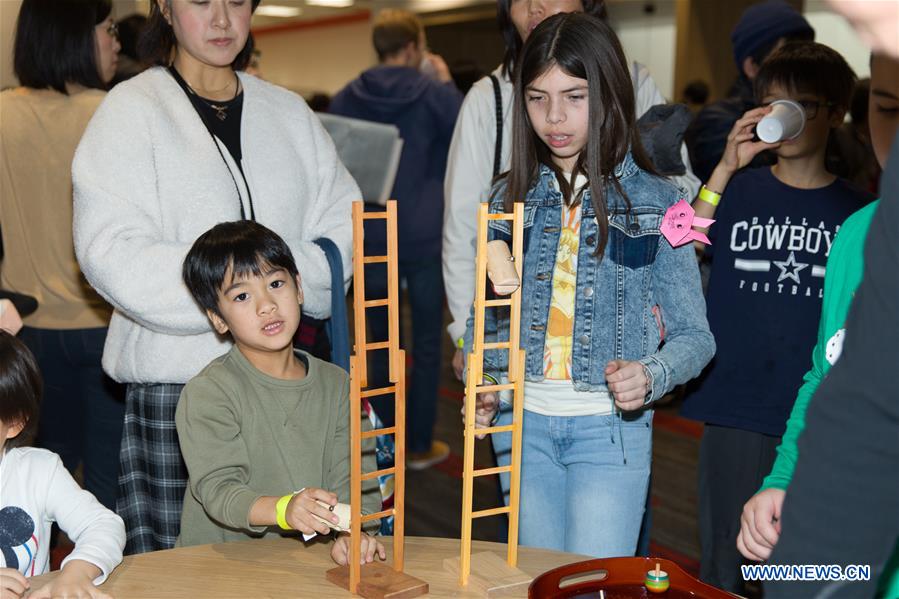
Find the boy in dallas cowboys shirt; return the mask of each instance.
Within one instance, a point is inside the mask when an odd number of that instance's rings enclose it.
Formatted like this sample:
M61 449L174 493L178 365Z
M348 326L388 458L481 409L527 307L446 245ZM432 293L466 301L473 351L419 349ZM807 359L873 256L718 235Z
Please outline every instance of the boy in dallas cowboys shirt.
M825 152L830 130L842 123L856 76L837 51L811 41L785 45L765 61L755 81L756 97L762 107L748 111L732 128L724 156L694 204L698 216L718 219L710 230L712 263L707 296L708 320L718 346L716 357L683 406L682 415L705 422L699 465L699 497L702 580L726 590L745 595L739 566L744 560L735 547L743 503L754 494L771 465L816 338L827 254L842 221L874 197L825 171ZM798 138L776 144L753 141L755 125L770 111L769 103L786 98L804 106L806 126ZM776 165L737 172L766 148L778 155Z

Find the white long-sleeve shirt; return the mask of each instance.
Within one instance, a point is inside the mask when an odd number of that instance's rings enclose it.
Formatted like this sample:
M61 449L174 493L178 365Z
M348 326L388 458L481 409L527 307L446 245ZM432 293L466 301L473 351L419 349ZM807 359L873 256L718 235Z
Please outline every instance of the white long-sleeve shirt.
M227 352L231 343L217 335L181 280L182 262L195 239L219 222L239 220L248 200L241 175L226 149L219 149L181 87L164 68L156 67L113 88L97 110L78 147L73 164L75 249L83 273L91 284L114 308L103 356L103 367L116 381L134 383L185 383L215 358ZM347 287L351 276L352 223L350 202L362 198L357 185L337 157L334 145L318 119L298 95L239 72L244 92L241 127L242 170L251 191L256 220L279 234L291 249L302 279L305 313L318 318L330 316L331 278L325 254L313 241L327 236L340 248Z
M475 83L466 96L457 121L450 147L445 182L445 201L442 257L444 280L448 304L453 320L446 330L454 342L464 334L466 322L474 296L475 276L475 250L478 204L487 200L492 184L496 134L496 110L494 88L488 76ZM636 114L638 118L655 105L667 103L646 68L636 62L631 66L636 98ZM500 173L510 168L513 85L499 67L493 73L499 81L503 108L503 139L501 152ZM686 147L682 144L681 155L688 172L672 180L687 191L687 197L695 197L701 183L692 173Z
M49 554L52 522L57 522L60 528L75 544L74 550L64 559L62 566L72 560L82 560L97 566L103 573L92 582L100 585L122 560L125 543L125 528L122 519L104 506L89 492L81 489L63 465L58 455L47 450L29 447L8 449L0 458L0 529L4 536L0 558L0 567L14 568L27 577L40 575L49 571Z

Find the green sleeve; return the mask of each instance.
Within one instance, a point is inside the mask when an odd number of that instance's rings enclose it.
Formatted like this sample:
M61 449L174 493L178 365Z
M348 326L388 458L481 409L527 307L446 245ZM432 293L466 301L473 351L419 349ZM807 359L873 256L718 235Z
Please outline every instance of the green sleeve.
M883 597L884 599L895 598L899 598L899 541L898 539L891 556L884 568L883 573L879 580L877 597Z
M176 423L181 449L189 475L189 491L212 519L226 526L256 532L262 532L266 528L249 525L249 510L261 494L248 487L250 466L245 443L241 438L240 424L234 403L225 390L209 377L200 376L190 381L183 389L176 412Z
M805 426L805 419L808 406L818 387L830 367L826 354L828 342L844 325L854 293L861 281L864 245L870 223L879 202L873 202L850 216L842 226L834 242L827 262L821 317L819 324L817 341L812 353L812 367L805 375L787 423L785 432L777 449L777 456L771 472L764 480L760 490L771 488L786 490L792 478L798 454L797 442Z
M331 445L332 449L329 462L324 471L328 490L337 494L339 503L350 503L350 448L349 425L350 408L349 391L349 379L344 379L338 399L336 431ZM380 489L377 478L362 482L362 514L369 514L381 511L381 502ZM362 439L362 473L377 471L375 450L376 442L374 438ZM372 426L364 410L361 415L363 432L372 430ZM371 533L377 530L380 522L376 520L365 524L364 528Z
M796 399L786 425L786 430L777 449L777 456L770 473L764 480L760 490L771 488L786 490L792 478L798 456L798 439L805 427L805 419L808 406L829 366L824 356L825 347L829 337L827 336L828 324L822 313L822 317L819 323L818 338L812 353L812 367L803 377L803 384L798 391ZM826 306L828 298L826 286L824 300Z

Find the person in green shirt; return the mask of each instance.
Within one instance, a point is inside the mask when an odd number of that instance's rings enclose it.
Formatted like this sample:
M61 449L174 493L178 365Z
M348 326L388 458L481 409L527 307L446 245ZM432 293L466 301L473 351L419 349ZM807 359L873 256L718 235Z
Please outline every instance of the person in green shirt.
M302 532L307 539L316 534L329 534L339 519L330 508L349 501L349 379L344 370L293 348L292 341L299 324L303 293L297 268L288 245L272 231L254 221L220 223L199 237L188 253L183 266L183 281L220 335L230 335L235 345L189 381L181 393L175 420L189 479L184 501L178 547ZM363 563L386 557L383 545L363 532L361 543ZM363 493L363 513L376 513L381 507L376 483L370 480ZM330 554L340 566L348 562L349 535L340 532ZM363 470L376 471L372 439L363 446Z
M761 489L745 504L741 518L741 529L737 541L738 549L746 558L759 561L768 559L780 536L780 516L787 490L792 478L798 455L797 442L804 428L807 408L820 383L841 354L845 320L855 292L862 280L864 246L870 224L880 201L865 206L847 219L838 232L827 260L823 302L817 342L812 354L812 367L804 377L804 383L799 390L770 474L764 479ZM891 143L899 128L899 60L875 54L871 61L871 77L869 107L869 122L872 145L880 166L885 165ZM880 590L885 597L899 597L899 542L892 558L880 581Z

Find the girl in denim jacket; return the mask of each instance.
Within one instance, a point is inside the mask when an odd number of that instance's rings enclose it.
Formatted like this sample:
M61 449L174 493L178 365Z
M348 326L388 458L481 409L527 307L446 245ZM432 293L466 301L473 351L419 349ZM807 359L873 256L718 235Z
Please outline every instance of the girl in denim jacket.
M490 212L511 212L514 201L525 203L525 222L521 338L526 353L521 481L520 540L522 544L602 557L631 556L635 552L649 481L652 436L649 404L698 374L714 354L694 251L689 243L676 249L661 237L659 228L666 210L684 196L680 190L655 173L641 146L635 124L634 93L621 45L611 28L598 19L578 13L552 16L536 28L523 48L516 76L511 170L501 177L490 198ZM490 425L500 404L494 394L482 394L478 399L476 422L481 427ZM486 333L495 339L508 339L509 315L487 312ZM503 350L485 352L485 373L504 372L508 356ZM491 221L490 238L510 239L506 221ZM469 319L465 350L471 349L473 319Z

